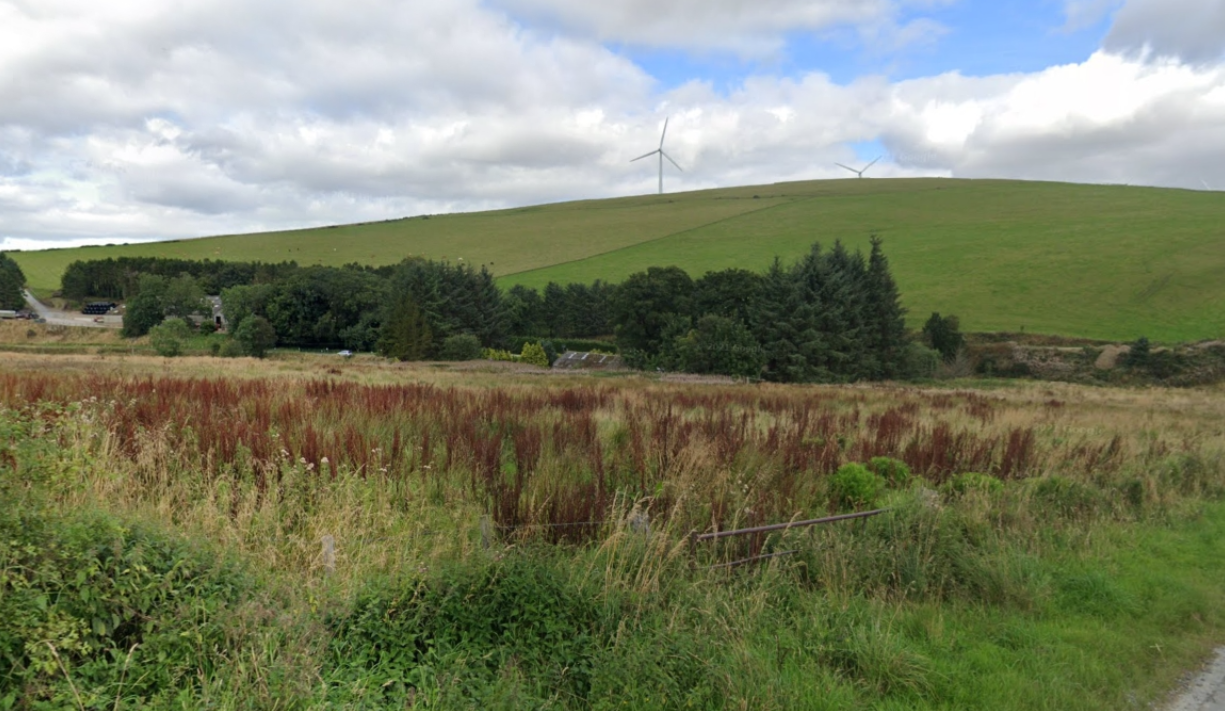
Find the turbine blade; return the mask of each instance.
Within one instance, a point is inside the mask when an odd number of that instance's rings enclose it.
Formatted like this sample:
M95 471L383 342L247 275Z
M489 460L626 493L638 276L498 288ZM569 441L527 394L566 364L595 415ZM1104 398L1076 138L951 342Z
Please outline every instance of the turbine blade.
M862 171L866 172L868 168L869 168L877 162L879 161L882 156L879 156L876 158L867 165Z
M651 156L655 154L661 152L657 149L631 160L630 162L634 162Z
M840 163L836 163L834 164L845 169L851 172L858 173L860 172L855 169Z
M663 146L666 135L667 128L670 117L666 117L662 132L661 131L660 149L661 151Z
M683 172L683 169L669 156L661 150L660 154L676 167L679 170Z

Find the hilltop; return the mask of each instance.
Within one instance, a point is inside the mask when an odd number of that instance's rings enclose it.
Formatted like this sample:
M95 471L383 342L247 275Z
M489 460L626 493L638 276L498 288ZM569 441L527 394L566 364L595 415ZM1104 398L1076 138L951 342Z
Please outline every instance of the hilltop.
M990 180L918 179L852 179L802 182L554 204L506 210L417 217L375 223L129 245L13 253L37 294L54 290L65 265L74 260L137 255L267 261L295 260L302 264L390 264L410 255L487 265L503 285L620 279L649 266L680 265L695 275L728 267L765 268L775 256L794 259L816 241L831 245L835 239L864 250L872 233L881 236L914 325L934 311L958 314L966 331L1015 331L1128 341L1142 335L1165 342L1225 337L1225 194L1156 188Z

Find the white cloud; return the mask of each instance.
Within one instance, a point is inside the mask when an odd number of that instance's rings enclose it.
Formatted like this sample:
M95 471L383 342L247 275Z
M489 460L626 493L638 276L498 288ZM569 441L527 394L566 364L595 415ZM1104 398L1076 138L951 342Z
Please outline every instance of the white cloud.
M182 0L172 6L135 0L0 0L0 237L7 248L37 240L110 242L291 227L654 191L656 173L650 161L628 162L657 145L664 116L670 116L667 150L685 169L665 177L669 191L844 175L833 163L856 161L849 144L881 139L891 152L872 174L1045 178L1172 185L1225 185L1225 75L1221 63L1123 51L1101 51L1082 62L1026 74L972 78L953 73L892 84L881 76L839 85L818 71L794 78L754 76L728 91L698 79L665 92L637 66L601 45L592 35L644 40L676 29L680 46L700 46L736 23L735 42L775 42L780 33L854 22L862 35L913 43L940 31L938 27L898 24L895 4L785 0L674 4L642 28L633 21L650 7L628 1L571 8L545 0L515 0L539 11L570 12L582 32L543 34L524 27L476 0L431 4L379 0L272 2L265 0ZM1128 14L1149 0L1130 0L1111 35L1127 32Z
M900 154L922 156L962 177L1007 177L1098 182L1123 182L1200 188L1202 180L1225 180L1225 106L1218 98L1225 87L1225 68L1189 65L1174 61L1148 62L1100 51L1081 64L1056 67L1035 74L982 80L953 76L907 82L896 88L890 125L884 129L890 143ZM960 99L948 100L953 93L962 94Z

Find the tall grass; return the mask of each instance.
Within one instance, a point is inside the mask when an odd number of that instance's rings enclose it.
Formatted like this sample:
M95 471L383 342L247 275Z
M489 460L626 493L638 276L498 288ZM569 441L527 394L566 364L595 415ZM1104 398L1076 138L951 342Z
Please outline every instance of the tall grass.
M1131 694L1150 699L1225 626L1217 608L1225 511L1203 505L1225 487L1223 402L1213 391L1096 390L1065 386L959 391L885 387L808 388L672 385L625 379L495 380L411 370L431 382L368 383L341 377L191 377L116 369L97 373L24 366L0 375L0 419L22 423L0 448L6 493L45 501L51 519L91 510L183 536L247 562L267 589L225 602L236 622L217 656L187 658L207 670L205 682L172 681L184 696L237 707L245 694L258 704L534 708L782 708L1117 707ZM835 509L829 481L840 466L884 456L906 463L912 478L894 473L874 504L892 511L874 519L689 548L688 533L816 517ZM65 670L39 677L50 689L84 676L84 658L68 657ZM798 551L735 571L715 566L748 554ZM336 537L335 571L325 568L319 544L324 534ZM1113 662L1095 649L1108 639Z

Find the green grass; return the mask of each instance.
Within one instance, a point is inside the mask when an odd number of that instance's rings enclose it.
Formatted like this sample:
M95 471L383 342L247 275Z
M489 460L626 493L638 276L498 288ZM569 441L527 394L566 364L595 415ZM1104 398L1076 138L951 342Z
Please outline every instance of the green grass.
M14 254L37 292L53 290L68 261L126 255L265 260L294 259L304 264L393 263L410 254L488 265L504 285L621 279L648 266L678 264L694 274L735 266L762 270L776 256L793 260L815 240L828 245L837 239L863 249L872 233L882 237L914 326L933 311L957 314L970 331L1018 331L1128 341L1143 335L1163 342L1225 337L1225 196L1216 193L1150 188L1011 181L923 179L849 180L730 188L678 194L567 203L501 211L440 216L319 229L113 247L97 247Z

